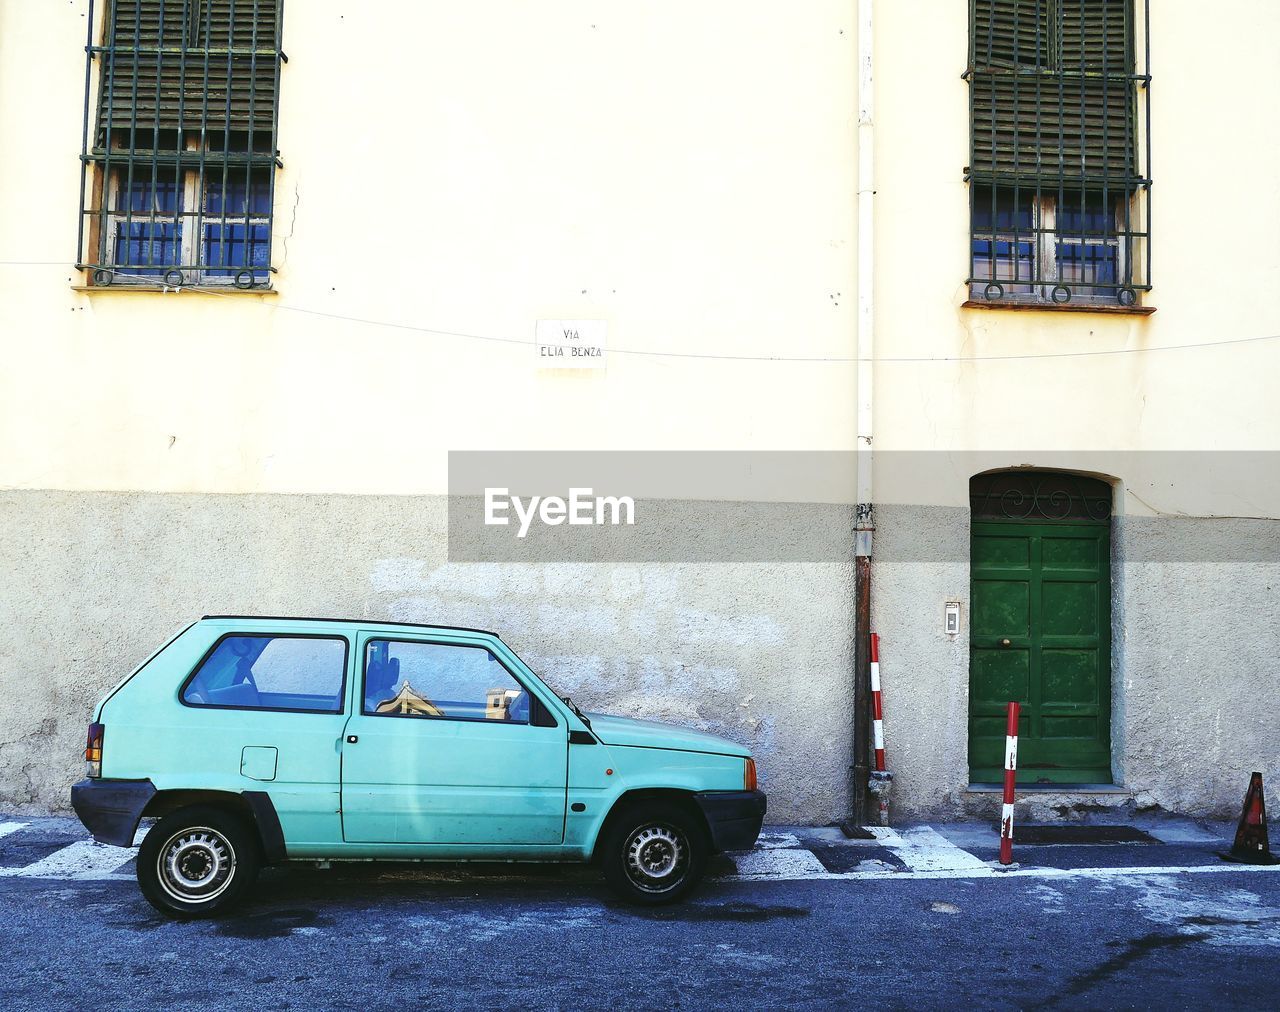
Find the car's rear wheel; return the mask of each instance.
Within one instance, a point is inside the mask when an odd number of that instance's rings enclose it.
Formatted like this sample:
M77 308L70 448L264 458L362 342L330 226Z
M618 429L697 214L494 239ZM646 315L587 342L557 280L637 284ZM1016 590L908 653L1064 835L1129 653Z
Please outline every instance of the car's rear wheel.
M227 910L240 901L256 879L260 865L259 844L251 825L236 814L208 806L192 806L174 812L159 820L142 841L137 862L137 878L143 895L160 913L179 918L209 917Z
M659 802L646 802L628 806L613 816L602 841L602 862L606 881L627 901L642 905L657 905L675 902L688 894L703 876L709 848L704 827L696 815L678 806Z

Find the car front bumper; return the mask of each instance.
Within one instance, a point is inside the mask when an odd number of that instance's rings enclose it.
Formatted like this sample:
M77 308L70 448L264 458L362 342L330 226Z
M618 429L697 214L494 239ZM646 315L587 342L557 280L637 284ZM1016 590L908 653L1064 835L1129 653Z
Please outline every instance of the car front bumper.
M85 779L73 785L71 792L72 806L81 822L98 842L121 847L131 847L144 808L157 791L149 780L137 781L98 779Z
M739 851L752 849L759 835L767 808L766 794L758 790L752 791L713 792L697 793L694 797L705 817L709 828L714 851Z

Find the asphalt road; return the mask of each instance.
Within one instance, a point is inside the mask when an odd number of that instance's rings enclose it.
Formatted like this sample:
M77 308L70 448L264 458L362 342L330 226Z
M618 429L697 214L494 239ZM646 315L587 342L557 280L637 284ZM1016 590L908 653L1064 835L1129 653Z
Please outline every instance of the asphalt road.
M922 877L912 874L742 880L728 863L684 906L647 911L620 906L589 870L569 868L479 868L373 865L282 868L264 872L255 901L221 921L178 923L157 916L125 875L100 879L0 877L0 1005L6 1009L85 1008L287 1009L292 1008L848 1008L1280 1008L1280 873L1216 867L1206 846L1107 848L1104 875L1054 876L1051 868L1072 866L1069 848L1041 848L1056 861L1044 876ZM1213 873L1180 872L1196 854ZM1124 872L1124 867L1152 867L1156 850L1165 861L1158 871ZM6 849L10 862L40 856L39 846L27 855Z

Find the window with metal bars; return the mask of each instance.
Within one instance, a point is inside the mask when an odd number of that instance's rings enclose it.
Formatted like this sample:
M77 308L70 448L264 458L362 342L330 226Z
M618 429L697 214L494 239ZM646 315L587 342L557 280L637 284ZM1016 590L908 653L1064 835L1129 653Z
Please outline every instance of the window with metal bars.
M87 271L91 285L232 286L245 289L269 287L275 171L280 165L277 134L283 0L106 0L100 44L93 36L95 0L90 1L85 87L78 267Z
M1147 29L1149 0L970 0L969 82L971 141L968 169L971 230L969 280L970 298L992 304L1010 303L1137 306L1150 287L1149 56Z

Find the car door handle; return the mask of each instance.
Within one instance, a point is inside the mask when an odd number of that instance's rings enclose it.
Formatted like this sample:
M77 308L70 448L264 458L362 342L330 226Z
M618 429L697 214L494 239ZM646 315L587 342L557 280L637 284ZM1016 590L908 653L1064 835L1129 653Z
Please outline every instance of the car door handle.
M346 742L352 744L358 743L358 736L354 734L346 735Z

